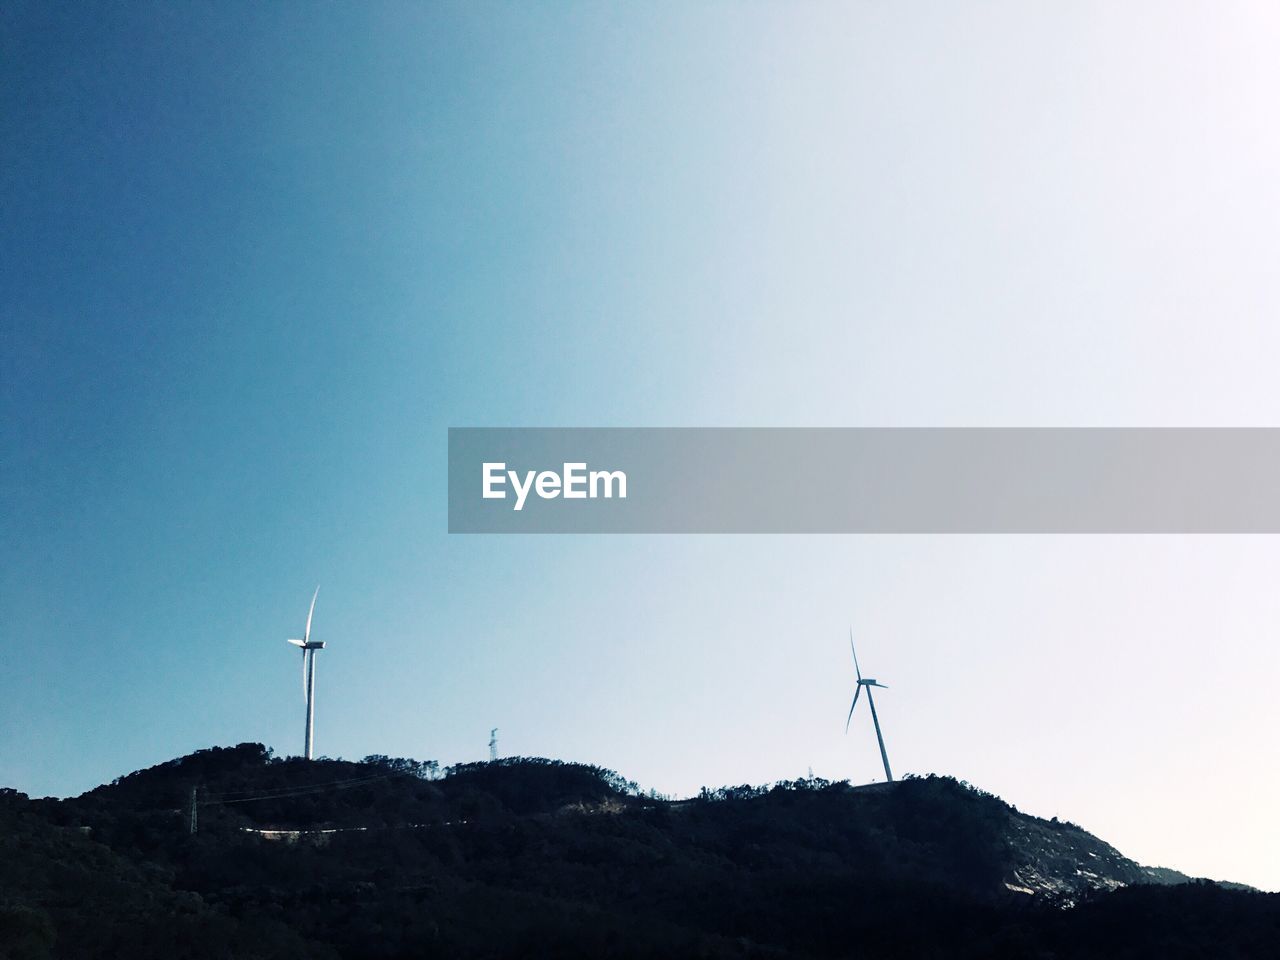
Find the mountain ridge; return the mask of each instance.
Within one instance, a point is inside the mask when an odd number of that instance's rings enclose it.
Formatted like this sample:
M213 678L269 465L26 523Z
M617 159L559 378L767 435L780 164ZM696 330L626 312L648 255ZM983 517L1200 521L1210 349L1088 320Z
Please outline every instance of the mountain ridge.
M44 859L23 848L36 876L53 864L99 859L105 877L133 877L98 893L96 903L120 902L150 918L139 929L178 928L178 939L244 943L256 936L272 956L376 957L443 956L846 956L854 936L861 956L1010 956L1005 942L1032 943L1042 956L1067 956L1097 922L1113 930L1137 929L1159 917L1182 937L1166 946L1212 941L1218 956L1245 955L1280 927L1280 897L1141 866L1074 824L1037 818L954 778L931 776L866 787L815 779L703 790L697 798L669 801L604 768L539 758L513 758L441 769L429 762L373 755L361 761L279 759L258 743L201 751L118 778L74 798L32 800L10 790L0 806L32 836ZM30 956L95 956L94 920L10 873L0 884L0 902L20 911L18 929L57 931L64 951ZM198 825L189 831L193 789ZM1110 955L1095 942L1091 956Z

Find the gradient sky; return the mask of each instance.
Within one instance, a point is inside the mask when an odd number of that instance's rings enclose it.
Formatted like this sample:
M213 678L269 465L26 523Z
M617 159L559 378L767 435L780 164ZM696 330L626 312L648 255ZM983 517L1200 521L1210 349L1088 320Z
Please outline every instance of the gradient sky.
M0 11L0 387L3 405L0 603L0 784L61 796L206 745L262 740L283 755L301 750L300 659L291 647L319 582L317 751L333 756L408 755L447 763L484 758L490 726L500 727L500 752L598 762L665 793L815 774L863 782L881 774L868 716L842 732L852 686L846 632L853 625L866 671L892 686L876 699L895 772L952 772L1040 815L1071 818L1139 860L1280 890L1279 540L1274 537L449 537L444 530L447 426L1280 426L1280 141L1273 100L1280 83L1280 15L1267 3L429 4L15 4Z

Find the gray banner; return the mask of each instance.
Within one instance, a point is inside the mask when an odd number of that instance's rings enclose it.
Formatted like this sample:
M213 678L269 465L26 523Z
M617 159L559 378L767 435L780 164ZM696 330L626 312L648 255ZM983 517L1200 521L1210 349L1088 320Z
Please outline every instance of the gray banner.
M449 430L449 532L458 533L1280 533L1280 429L1086 429L996 428L992 429L454 428Z

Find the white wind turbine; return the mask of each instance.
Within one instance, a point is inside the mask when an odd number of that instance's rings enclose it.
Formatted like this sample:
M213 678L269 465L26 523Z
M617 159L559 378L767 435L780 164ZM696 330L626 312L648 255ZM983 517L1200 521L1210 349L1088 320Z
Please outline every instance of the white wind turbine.
M315 653L325 647L324 641L310 641L310 634L315 605L319 587L317 586L308 614L303 639L290 639L286 641L301 648L303 656L303 686L306 705L305 746L305 756L309 761L313 756L313 733L315 670Z
M850 629L850 640L857 679L857 686L846 723L846 735L848 732L852 716L862 689L867 688L869 703L887 781L892 783L893 779L874 703L872 692L872 687L888 688L874 679L864 679L861 674L854 647L852 631Z

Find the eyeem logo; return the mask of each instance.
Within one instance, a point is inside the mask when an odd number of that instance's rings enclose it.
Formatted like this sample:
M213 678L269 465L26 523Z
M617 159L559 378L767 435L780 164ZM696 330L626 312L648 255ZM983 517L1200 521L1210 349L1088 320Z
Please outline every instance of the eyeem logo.
M552 470L535 471L530 470L521 475L518 471L506 469L506 462L483 462L482 467L482 498L487 499L507 499L505 486L509 482L515 494L514 511L521 511L531 490L543 499L555 499L562 496L566 499L627 498L627 479L624 471L588 470L585 462L564 462L562 474Z

